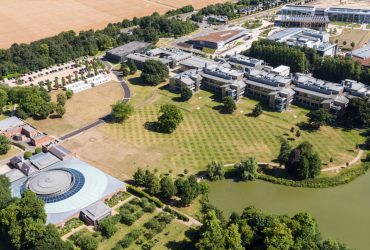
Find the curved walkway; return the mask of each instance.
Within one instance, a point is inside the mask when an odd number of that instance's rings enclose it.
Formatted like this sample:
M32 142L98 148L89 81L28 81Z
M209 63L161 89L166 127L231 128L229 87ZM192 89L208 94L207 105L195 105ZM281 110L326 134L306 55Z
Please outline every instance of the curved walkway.
M60 137L59 139L63 141L67 140L84 132L88 130L96 127L104 123L110 115L110 113L109 113L96 121L85 126L81 128L66 134ZM120 76L118 71L113 71L111 72L115 75L119 82L124 92L124 97L123 95L122 101L126 101L130 100L131 96L131 91L126 80L122 77Z
M348 166L347 167L347 163L340 165L328 168L321 169L322 172L335 171L345 168L347 168L357 163L362 157L364 153L364 150L360 149L358 153L355 158L348 162ZM258 165L268 165L274 167L280 167L280 164L272 162L271 163L265 162L258 162ZM233 164L225 164L224 167L231 167L235 165L235 163Z

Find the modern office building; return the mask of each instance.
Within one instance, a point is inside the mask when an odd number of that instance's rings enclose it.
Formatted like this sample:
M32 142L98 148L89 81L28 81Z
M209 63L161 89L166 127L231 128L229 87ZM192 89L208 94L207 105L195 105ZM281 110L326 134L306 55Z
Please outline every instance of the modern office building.
M169 84L169 88L174 91L180 91L185 88L186 88L190 89L193 93L198 91L200 88L202 80L202 76L200 74L201 71L194 69L190 69L190 70L182 72L170 78Z
M4 174L10 177L12 197L21 197L22 193L27 189L35 193L41 199L45 202L45 209L47 216L47 223L61 225L69 219L73 217L80 217L80 210L85 212L82 214L88 215L88 211L97 213L91 215L95 225L99 219L104 217L105 213L101 213L102 209L92 209L95 205L120 191L125 190L125 184L109 175L81 160L74 157L62 161L50 154L41 153L40 155L36 155L29 161L19 157L12 159L11 164L16 167ZM25 165L33 169L32 172L26 170Z
M208 48L217 50L223 48L227 45L234 41L239 39L247 35L248 34L248 30L244 29L232 29L234 30L229 30L219 31L196 37L188 41L188 43L192 44L193 48L196 49L202 50L204 48Z
M359 62L365 67L370 68L370 41L369 43L361 48L357 49L352 51L349 55L354 60Z
M108 51L106 54L106 58L109 60L117 62L121 62L126 60L126 56L133 53L142 53L146 50L152 45L149 43L138 41L133 41Z
M285 43L290 46L302 47L306 47L314 49L322 56L333 56L337 54L337 45L329 42L329 34L326 32L320 31L304 28L288 28L277 32L268 37L267 39L276 42Z
M265 63L263 60L253 58L238 54L234 54L234 55L228 57L227 59L229 64L235 66L241 67L244 71L249 71L253 69L261 69L264 67Z
M365 97L370 95L370 88L369 86L357 81L347 79L342 81L342 84L344 87L346 93L347 91L348 95L356 97Z
M271 108L276 111L281 112L289 107L293 99L295 93L290 87L292 80L290 74L290 68L286 66L280 66L274 69L267 67L261 70L255 69L250 71L247 75L247 80L245 81L247 85L246 91L246 95L260 100L266 103Z
M322 8L318 8L314 6L300 5L285 5L280 12L281 15L290 16L323 16L327 17L331 21L351 22L362 23L370 23L370 6L367 8L348 8L336 7Z
M300 15L293 16L285 15L279 15L275 21L275 26L282 27L290 28L295 27L307 28L314 29L318 30L327 28L329 23L330 23L329 18L326 16L322 16Z

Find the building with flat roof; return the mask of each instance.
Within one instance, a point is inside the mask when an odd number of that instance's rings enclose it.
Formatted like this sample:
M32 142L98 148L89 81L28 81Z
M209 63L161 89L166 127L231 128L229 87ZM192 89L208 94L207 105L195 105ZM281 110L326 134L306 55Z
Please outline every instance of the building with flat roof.
M366 67L370 68L370 41L369 44L366 45L361 48L354 50L349 54L348 55L354 60L359 62L365 67Z
M72 157L74 157L76 156L75 153L72 152L61 145L59 144L54 144L50 146L47 149L49 152L61 160L66 160Z
M319 31L314 30L305 28L288 28L283 30L276 32L268 37L267 39L276 42L285 43L290 46L301 47L306 47L314 49L322 56L333 56L337 54L337 50L338 48L336 44L331 44L329 41L329 35L327 32Z
M255 69L250 71L247 75L248 80L245 81L247 85L246 91L246 95L253 97L262 101L266 103L270 107L274 110L280 112L288 108L292 101L295 93L290 87L292 80L290 74L290 68L286 66L280 66L274 69L266 67L262 70Z
M96 230L99 226L99 222L104 219L110 216L112 211L110 207L100 200L96 202L83 209L80 213L80 217L87 225L91 225L95 227Z
M196 37L188 41L188 43L192 44L194 49L198 49L202 50L204 48L208 48L217 50L222 48L226 45L230 43L247 35L248 31L249 30L243 29L232 29L234 30L229 30L219 31Z
M349 8L339 7L319 8L314 6L300 5L285 5L280 12L281 15L294 16L323 16L327 17L331 21L352 22L359 23L370 23L370 8Z
M127 55L126 59L133 61L139 67L140 67L148 60L156 60L160 61L171 68L173 68L177 67L179 63L192 57L192 53L185 52L181 50L177 49L157 48L156 49L150 50L145 53L136 53Z
M243 68L244 71L254 69L261 69L263 68L265 63L264 61L259 59L253 58L238 54L235 53L234 55L228 57L228 63L235 66L237 65Z
M357 81L347 79L342 81L342 85L344 86L345 92L349 94L350 96L361 97L365 97L370 95L370 88L369 86Z
M12 136L17 134L21 134L22 130L22 126L26 125L26 123L20 119L14 116L7 118L0 121L0 133L7 137L7 138L11 138Z
M309 28L318 30L327 28L329 23L330 23L329 19L327 16L303 15L297 15L293 16L287 15L279 15L275 21L275 26L281 27L285 27L289 28L294 27Z
M222 99L227 96L231 96L235 100L239 100L240 97L244 95L245 90L246 86L245 82L243 81L244 71L236 70L221 66L217 65L212 65L210 66L206 65L201 74L202 78L202 88L209 90L221 95Z
M41 170L47 167L60 161L57 157L52 154L48 152L49 153L41 153L34 155L30 158L30 162L39 170Z
M193 56L191 57L180 62L179 61L180 70L182 71L186 71L191 69L202 70L207 65L211 66L209 65L217 64L215 61L205 58L197 56Z
M200 88L202 80L202 78L200 74L200 71L195 69L190 69L192 70L185 71L178 74L170 78L169 84L169 88L174 91L180 91L185 88L186 88L190 89L193 93L198 91Z
M133 41L108 51L106 54L106 58L113 61L117 62L121 62L126 60L126 56L133 53L141 53L143 52L151 46L151 43L149 43L138 41Z
M59 161L48 166L28 176L22 174L17 171L13 171L7 175L12 177L11 186L12 197L21 197L22 193L27 189L35 193L41 199L45 202L45 211L47 215L47 223L61 225L69 219L73 217L78 217L82 210L91 212L91 218L96 219L102 218L103 214L100 205L94 210L94 204L100 204L98 202L110 197L118 192L126 190L124 183L81 160L73 157L63 161Z

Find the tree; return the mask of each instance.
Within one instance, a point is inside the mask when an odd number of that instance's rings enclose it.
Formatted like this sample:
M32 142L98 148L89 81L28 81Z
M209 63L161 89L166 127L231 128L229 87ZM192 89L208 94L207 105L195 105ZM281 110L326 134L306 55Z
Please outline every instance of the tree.
M193 95L192 90L186 87L183 87L181 90L181 99L184 101L188 101L192 96Z
M99 222L99 230L103 236L107 238L111 238L118 230L117 226L114 224L111 218L107 218L102 220Z
M292 176L298 180L302 180L310 178L314 178L321 173L321 161L317 153L313 151L313 146L308 142L303 142L294 149L291 153L285 167L287 172Z
M177 191L177 189L174 183L170 177L168 176L166 176L162 178L160 182L162 196L168 199L169 199L175 195L176 195Z
M35 154L37 154L42 153L42 149L40 147L36 147L35 150Z
M124 102L120 101L112 105L112 112L111 114L114 121L118 122L122 122L126 120L133 114L134 110L133 106L131 104Z
M281 138L281 142L280 151L277 159L280 164L285 164L288 160L292 150L293 149L290 143L287 139L283 138Z
M10 188L10 182L8 178L4 175L0 175L0 212L3 208L7 207L12 200L12 198ZM0 227L1 229L1 225Z
M57 95L57 104L63 106L65 106L66 100L67 99L65 95L61 93L60 93L58 94Z
M258 171L257 173L258 168L258 164L255 157L250 157L240 163L235 164L236 173L239 175L237 176L243 180L253 180L257 178L258 176Z
M28 159L32 157L32 152L28 151L26 151L23 156L25 159Z
M310 111L307 115L309 119L308 120L311 125L316 129L319 129L321 126L330 124L333 118L331 114L325 109L317 109L319 110L314 110Z
M0 135L0 155L4 155L7 154L10 149L10 140L6 137L4 135Z
M120 67L120 71L123 77L127 77L128 76L130 72L128 67L126 63L124 62L122 62Z
M288 250L293 246L294 242L293 237L291 231L287 226L286 224L280 222L276 219L274 220L273 221L273 225L269 227L266 227L263 232L266 236L265 237L264 243L267 249L271 249Z
M346 246L347 245L337 240L332 239L328 239L328 240L323 241L320 248L322 250L350 250L350 248Z
M8 95L6 91L2 89L0 89L0 113L2 113L5 106L6 106L8 99Z
M57 77L55 77L54 82L54 88L57 89L59 88L59 78Z
M226 113L231 114L235 111L237 107L236 108L236 104L235 102L231 96L228 96L223 99L223 111Z
M146 83L150 85L157 85L167 79L169 75L169 71L166 65L165 65L161 62L157 60L148 60L144 63L141 75L142 80Z
M148 193L152 195L156 195L157 194L161 191L161 187L159 178L152 173L148 172L150 173L146 173L146 184L148 189Z
M345 42L344 40L342 44L344 45L342 46L344 46L348 45L347 44L346 40Z
M130 60L128 60L127 65L129 67L130 75L134 75L137 71L137 67L134 61Z
M95 250L99 247L98 246L99 243L97 239L90 235L85 233L77 233L72 236L72 240L76 246L80 248L82 250Z
M66 111L66 108L65 107L61 105L57 105L56 110L57 115L61 118L63 117Z
M252 112L252 114L255 118L256 117L260 116L263 112L262 106L258 103L259 104L256 104Z
M181 203L185 206L189 205L198 195L199 187L197 182L193 183L190 182L189 179L182 178L178 178L175 182L175 185L177 189L177 196L181 199Z
M224 165L222 162L218 162L212 161L209 165L208 163L207 171L209 178L212 181L224 179L225 174Z
M73 95L74 94L72 90L67 90L65 93L65 95L67 99L71 99Z
M144 185L145 183L146 178L146 174L144 170L140 168L138 168L134 174L133 176L134 182L138 185Z
M355 42L351 42L350 47L351 45L352 50L353 50L355 46Z
M199 240L196 244L196 248L199 250L218 250L225 249L225 242L224 231L219 220L217 219L215 211L211 210L205 216L203 220L203 225L200 230L199 236Z
M159 112L160 112L160 116L158 118L158 130L164 133L172 133L183 120L183 116L181 112L175 105L169 104L164 104L166 105L162 105Z
M227 229L225 235L225 241L226 249L239 250L243 250L242 242L240 233L239 232L239 228L237 224L231 224Z

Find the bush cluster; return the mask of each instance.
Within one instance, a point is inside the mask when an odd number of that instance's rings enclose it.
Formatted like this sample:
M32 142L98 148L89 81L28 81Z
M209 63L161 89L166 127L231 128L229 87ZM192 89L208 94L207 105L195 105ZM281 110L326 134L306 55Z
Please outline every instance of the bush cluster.
M131 185L127 185L127 187L128 191L135 195L146 198L155 204L157 207L162 208L164 205L165 204L158 199L158 198L151 196L144 191L139 188L136 187Z
M186 222L189 221L189 218L186 216L172 209L168 206L167 205L164 209L164 211L165 211L171 214L177 218L178 219Z

